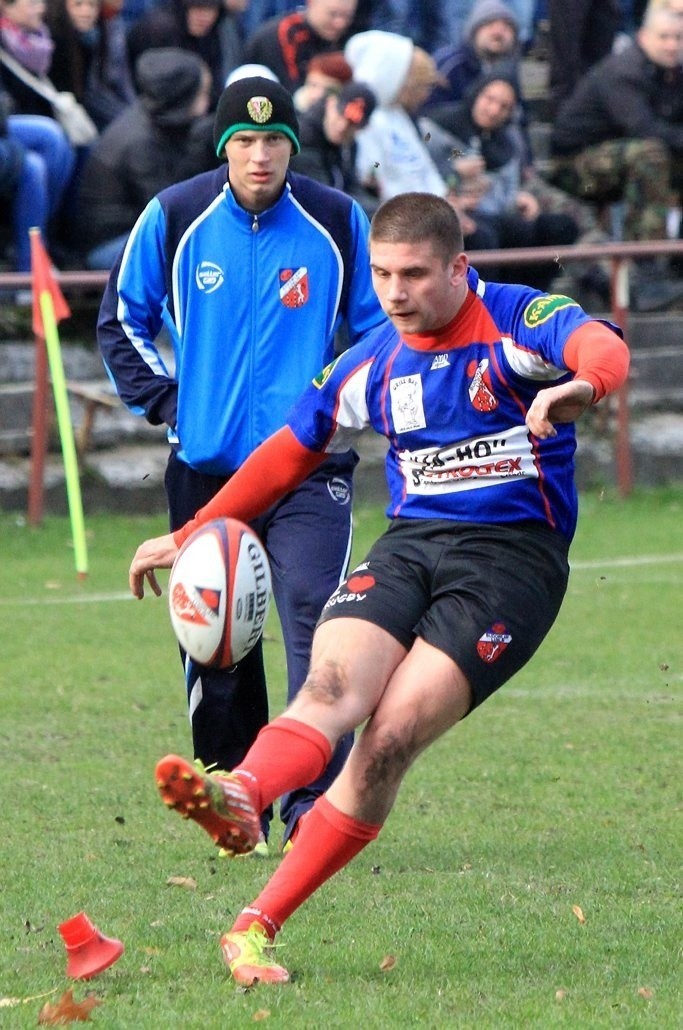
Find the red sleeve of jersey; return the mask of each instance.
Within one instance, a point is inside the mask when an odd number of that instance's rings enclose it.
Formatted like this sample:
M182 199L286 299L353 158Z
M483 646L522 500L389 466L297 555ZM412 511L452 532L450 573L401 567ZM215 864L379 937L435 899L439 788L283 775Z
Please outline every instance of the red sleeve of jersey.
M629 352L626 344L613 330L595 320L582 325L571 333L565 345L564 356L567 367L575 373L575 378L587 381L592 385L595 392L594 403L621 386L626 380L629 367Z
M215 496L193 518L172 535L178 548L200 526L216 518L231 516L246 523L263 512L285 494L296 487L329 456L324 453L312 452L298 441L289 427L283 427L260 445Z

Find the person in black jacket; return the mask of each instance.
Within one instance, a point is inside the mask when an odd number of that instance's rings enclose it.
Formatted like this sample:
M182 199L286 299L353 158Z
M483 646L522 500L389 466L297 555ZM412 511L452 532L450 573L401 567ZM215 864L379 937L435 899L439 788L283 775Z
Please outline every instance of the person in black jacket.
M673 11L663 8L650 9L631 46L598 62L579 82L573 94L562 106L555 119L551 139L553 166L550 174L555 184L583 199L603 204L619 201L623 204L623 237L627 240L657 240L667 238L667 212L679 203L683 181L683 20ZM667 279L667 269L662 261L641 266L634 288L635 310L652 310L669 306L683 295L683 285Z
M353 196L361 205L368 215L372 214L378 203L377 198L361 186L355 172L355 150L354 143L356 132L365 126L376 105L375 96L371 89L363 84L350 81L339 90L329 90L325 96L299 115L301 151L290 162L292 170L301 173Z
M157 48L142 54L136 67L136 76L141 92L139 98L114 120L92 147L84 172L80 191L79 222L82 243L86 249L86 266L92 269L110 269L135 222L148 201L162 189L182 179L217 166L218 161L204 150L203 142L211 140L212 119L206 116L209 103L210 75L204 63L195 55L177 48Z
M308 64L316 54L333 52L341 49L344 41L347 37L356 11L356 0L306 0L305 8L283 16L269 19L246 40L244 58L245 62L262 64L271 69L283 86L292 93L303 84Z

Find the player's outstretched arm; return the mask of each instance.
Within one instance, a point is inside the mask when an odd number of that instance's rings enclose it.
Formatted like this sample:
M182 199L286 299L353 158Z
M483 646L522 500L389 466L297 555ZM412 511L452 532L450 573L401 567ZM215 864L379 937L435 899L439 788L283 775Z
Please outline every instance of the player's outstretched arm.
M136 598L143 598L145 578L157 597L162 593L154 573L155 568L170 568L182 544L200 526L216 518L231 517L247 523L300 483L326 459L326 453L312 452L298 442L289 428L285 427L275 433L256 449L241 467L195 517L173 533L145 541L138 547L129 570L129 587Z
M629 351L623 340L613 328L597 321L590 321L582 325L570 335L564 349L564 358L567 368L575 373L573 381L540 390L527 412L526 423L533 434L542 440L557 435L553 424L572 422L579 418L587 408L618 388L626 381L629 365Z
M566 423L576 421L593 402L595 392L591 383L579 379L540 390L528 410L525 421L531 432L541 440L556 436L555 423Z

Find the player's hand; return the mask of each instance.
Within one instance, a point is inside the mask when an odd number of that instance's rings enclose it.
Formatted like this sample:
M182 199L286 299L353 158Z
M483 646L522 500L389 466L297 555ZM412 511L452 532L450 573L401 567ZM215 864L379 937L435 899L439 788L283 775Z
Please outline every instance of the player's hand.
M178 552L178 548L171 533L157 538L152 538L142 543L138 548L133 558L129 572L129 585L133 596L139 599L144 598L144 586L145 578L156 597L163 593L155 575L155 568L170 568Z
M594 398L594 389L586 380L576 380L542 390L537 394L526 415L526 423L531 432L540 439L546 439L558 435L553 423L568 423L577 420L592 403Z

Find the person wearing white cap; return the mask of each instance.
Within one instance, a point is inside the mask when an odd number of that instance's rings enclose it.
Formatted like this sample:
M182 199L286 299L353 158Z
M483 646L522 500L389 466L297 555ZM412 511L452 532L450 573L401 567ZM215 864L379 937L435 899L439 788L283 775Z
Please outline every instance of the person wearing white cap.
M449 193L448 187L433 161L413 118L438 80L434 59L407 37L378 30L370 30L351 37L345 48L345 56L353 70L355 81L364 83L372 89L377 99L377 105L366 127L357 134L357 175L362 183L375 186L382 202L400 193L419 189L444 197Z

